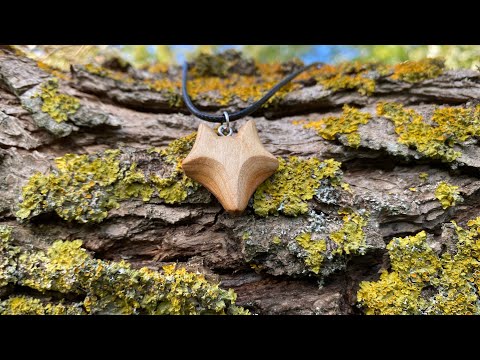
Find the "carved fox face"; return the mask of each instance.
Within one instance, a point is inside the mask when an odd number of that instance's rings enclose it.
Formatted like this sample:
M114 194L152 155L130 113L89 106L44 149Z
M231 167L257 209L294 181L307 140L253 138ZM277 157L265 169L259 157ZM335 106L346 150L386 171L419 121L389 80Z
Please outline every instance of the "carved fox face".
M278 160L263 147L258 136L254 121L250 120L242 127L235 136L218 136L211 128L204 124L200 124L195 142L192 150L182 163L182 168L188 176L205 186L218 200L227 212L234 214L238 214L244 211L250 198L258 186L276 171L279 165Z

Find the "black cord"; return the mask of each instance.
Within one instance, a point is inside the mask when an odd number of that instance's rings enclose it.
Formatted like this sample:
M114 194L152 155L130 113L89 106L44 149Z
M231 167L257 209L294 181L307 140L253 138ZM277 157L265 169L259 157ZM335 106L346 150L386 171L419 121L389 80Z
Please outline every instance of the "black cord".
M300 69L287 76L266 93L263 97L248 107L242 110L229 114L228 115L230 121L234 121L251 114L257 110L279 90L297 76L312 67L323 63L315 62ZM205 121L221 123L225 121L225 117L222 115L214 115L200 111L192 102L188 94L187 89L188 62L184 62L183 66L182 81L182 93L184 102L191 113L195 116Z

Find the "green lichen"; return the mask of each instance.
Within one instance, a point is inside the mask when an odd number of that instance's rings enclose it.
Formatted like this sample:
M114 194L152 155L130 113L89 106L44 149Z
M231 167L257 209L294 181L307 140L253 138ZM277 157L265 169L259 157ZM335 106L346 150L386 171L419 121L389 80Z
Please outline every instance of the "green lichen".
M293 124L302 124L304 128L314 128L320 136L327 140L335 140L340 134L345 134L348 144L354 148L358 148L360 144L360 137L358 133L358 127L362 124L367 124L371 117L369 113L362 112L355 108L345 105L344 104L342 116L338 117L332 116L323 118L319 120L311 121L305 123L297 121Z
M391 75L391 79L403 81L411 83L415 83L423 81L429 79L435 78L439 76L443 73L444 67L444 60L437 58L428 58L417 61L406 61L402 63L397 64L393 66L393 74Z
M414 148L421 153L431 158L438 159L447 162L451 162L461 156L461 152L453 149L454 145L460 144L472 137L476 137L480 136L480 106L473 108L459 108L447 107L435 109L431 119L428 121L413 110L404 108L403 105L396 103L382 103L377 104L377 115L386 117L388 119L392 120L395 125L395 130L398 135L398 142Z
M341 163L332 159L328 159L324 161L314 158L303 160L296 157L290 157L288 161L279 157L279 167L276 173L259 186L254 194L254 198L253 207L256 214L260 216L277 215L281 212L286 215L295 216L308 212L308 200L311 200L322 184L322 180L327 179L332 186L339 186L342 173L340 169Z
M453 222L456 243L455 250L449 250L440 255L434 252L427 242L427 235L424 230L415 235L402 238L394 238L387 247L391 263L391 268L389 272L383 271L378 281L361 283L357 296L359 303L364 309L366 314L480 314L480 300L479 296L480 284L480 217L467 222L467 228L463 228Z
M76 294L84 297L81 310L88 314L245 314L249 312L235 305L236 295L233 291L221 289L218 284L208 282L202 274L189 272L174 265L164 266L162 273L147 268L133 269L125 262L111 262L93 258L82 248L80 239L73 241L55 241L46 253L42 251L25 251L19 254L18 249L7 241L0 254L5 257L15 266L15 277L8 282L42 292L53 291L63 294ZM2 313L14 312L19 313L77 311L70 306L63 310L62 304L52 305L47 309L36 300L12 298L1 304Z
M324 254L327 249L326 241L322 239L318 240L311 240L311 233L302 233L295 238L295 240L306 253L306 257L304 259L305 264L313 273L318 274L324 259Z
M148 202L156 192L159 198L170 204L183 202L187 197L201 186L186 176L181 167L181 162L193 145L195 133L184 138L174 141L165 149L158 149L161 161L167 166L163 176L143 172L137 169L137 163L124 160L120 160L121 150L108 150L104 152L91 155L82 155L68 154L55 160L57 168L48 174L36 173L32 176L22 190L22 200L19 204L19 209L16 214L19 220L30 219L43 213L55 212L64 220L84 223L91 222L101 222L107 217L109 210L119 207L119 202L132 198L138 198ZM153 158L157 157L155 152L150 151L148 155Z
M463 199L460 195L458 190L458 186L451 185L443 181L437 185L435 192L435 196L441 204L443 209L446 209L452 206L455 206L459 202L463 201Z
M316 234L310 232L306 233L302 233L295 238L298 245L304 250L305 254L303 255L305 264L310 271L316 274L319 274L325 258L332 259L337 256L352 255L364 255L367 248L366 239L364 228L367 224L367 217L361 215L349 209L343 209L338 212L339 215L343 215L341 227L336 231L332 232L328 235L327 240L323 239L311 239ZM331 245L327 246L327 241Z
M85 312L79 303L70 305L61 303L43 303L40 299L24 296L14 296L0 302L0 315L83 315Z
M78 99L72 96L64 94L58 92L58 79L52 78L42 84L40 93L33 96L35 97L39 96L43 102L41 110L47 114L58 123L68 120L68 117L76 113L80 106L80 103Z

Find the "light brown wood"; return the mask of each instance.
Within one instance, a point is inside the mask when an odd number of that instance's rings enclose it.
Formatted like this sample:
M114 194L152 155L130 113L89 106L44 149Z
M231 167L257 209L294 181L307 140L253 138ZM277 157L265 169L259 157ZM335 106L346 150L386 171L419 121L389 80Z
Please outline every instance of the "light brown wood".
M264 148L260 141L254 121L250 120L244 126L239 129L238 134L231 136L218 136L211 128L204 124L200 124L195 142L192 150L182 163L182 168L188 176L205 186L218 200L227 212L238 215L244 211L250 198L258 186L276 171L279 165L278 160Z

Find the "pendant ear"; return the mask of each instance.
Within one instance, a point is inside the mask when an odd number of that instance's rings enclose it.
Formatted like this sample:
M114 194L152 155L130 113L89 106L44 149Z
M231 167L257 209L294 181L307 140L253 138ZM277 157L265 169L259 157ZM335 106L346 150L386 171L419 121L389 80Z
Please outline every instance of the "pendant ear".
M197 133L197 142L199 138L200 139L203 139L211 141L215 141L218 137L212 128L211 129L208 125L201 123L199 126Z
M258 134L254 120L249 120L240 128L238 132L237 137L242 140L255 138L259 140Z

